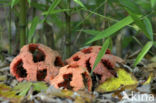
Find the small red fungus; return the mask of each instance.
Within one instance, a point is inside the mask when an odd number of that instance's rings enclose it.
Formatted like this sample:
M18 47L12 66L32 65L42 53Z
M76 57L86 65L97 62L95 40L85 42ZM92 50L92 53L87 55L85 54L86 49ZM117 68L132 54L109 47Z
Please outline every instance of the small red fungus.
M92 82L91 78L89 74L86 70L79 66L73 65L68 65L66 66L65 66L61 68L60 69L59 73L55 78L50 81L50 84L57 88L63 87L63 89L68 89L72 90L77 91L81 89L88 88L89 91L91 91L92 86Z
M115 65L117 62L121 62L124 61L120 58L111 54L110 55L110 50L108 49L105 54L102 58L98 65L96 67L93 74L94 76L91 78L93 79L93 77L97 78L98 78L100 82L104 82L107 79L113 76L116 76L116 74L114 70ZM72 65L70 64L74 64L84 67L82 68L86 68L89 73L90 73L92 69L97 56L99 51L101 50L101 46L92 46L88 48L86 48L76 53L68 59L66 60L67 64Z
M19 55L13 59L12 63L10 65L10 71L12 75L16 77L16 79L20 81L24 80L33 81L44 81L48 82L50 78L54 78L58 73L60 67L63 66L63 63L59 54L59 53L53 50L48 47L41 44L30 44L26 45L22 48L21 49Z

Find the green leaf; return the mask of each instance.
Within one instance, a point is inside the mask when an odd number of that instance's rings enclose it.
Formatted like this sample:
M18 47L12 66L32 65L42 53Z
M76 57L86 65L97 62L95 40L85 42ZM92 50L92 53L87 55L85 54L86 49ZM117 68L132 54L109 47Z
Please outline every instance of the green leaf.
M31 5L31 0L28 0L29 6Z
M94 37L94 38L87 42L87 44L91 43L97 40L103 39L103 38L111 36L112 34L118 31L124 27L130 24L134 21L131 17L132 16L128 16L126 17L113 25L103 31L102 31Z
M16 93L16 91L14 91L11 89L12 88L4 84L0 84L0 97L6 100L8 100L12 103L16 103L14 102L19 103L21 103L22 97L21 96L17 96Z
M18 0L11 0L11 8L14 8L12 7L20 1Z
M9 4L10 3L9 0L0 0L0 4L5 4L5 3Z
M55 25L58 26L59 28L64 29L65 28L65 23L62 23L62 21L61 18L59 18L59 15L52 15L51 18L48 19L47 22L53 22ZM60 35L60 33L58 33ZM58 35L55 35L58 36ZM63 34L62 35L63 35ZM57 37L56 38L57 38Z
M42 15L54 14L63 12L68 11L70 11L70 9L58 9L60 10L56 10L49 12L47 11L42 13Z
M74 2L75 2L81 6L81 7L86 8L83 3L79 0L74 0Z
M32 20L31 26L29 30L28 37L28 43L31 43L34 33L38 23L39 23L39 18L37 16L33 18L35 19Z
M15 4L15 2L18 0L12 0L11 3L11 7L12 9Z
M12 89L16 90L17 94L18 92L20 96L25 96L27 94L31 87L34 87L32 89L35 91L40 91L38 92L47 90L48 87L47 86L45 83L46 82L38 82L34 83L30 82L22 82L20 83Z
M37 83L33 83L33 90L37 91L41 92L39 91L43 91L47 90L48 87L47 86L45 83L46 82L35 82Z
M54 0L54 2L53 2L48 10L49 13L53 11L61 1L62 0Z
M151 6L153 9L156 3L156 0L151 0Z
M91 76L95 68L101 60L101 59L105 53L110 43L110 38L106 39L106 40L103 45L97 56L93 66L93 68L91 72Z
M94 35L94 36L100 33L100 31L92 30L81 30L81 31L86 33L89 34Z
M128 10L129 13L135 22L135 24L139 27L141 31L143 31L145 35L149 40L153 40L153 35L152 26L148 18L147 17L143 18L143 20L141 20L141 18L137 15Z
M42 11L45 11L48 6L48 5L43 4L36 2L31 1L31 5L32 7Z
M114 91L120 88L121 87L132 86L133 84L136 88L138 82L134 76L130 73L126 72L125 70L121 68L117 68L116 72L117 72L118 77L111 77L111 78L107 80L96 88L97 91L101 93Z
M130 10L135 13L140 14L141 12L138 7L135 3L134 1L130 0L119 0L121 5L122 5Z
M44 22L48 16L50 12L56 11L54 9L56 8L61 1L62 0L54 0L50 7L49 8L47 14L42 22Z
M17 94L18 92L20 96L25 96L29 90L32 85L32 83L30 82L22 82L20 83L12 89L16 90Z
M125 8L128 12L134 21L136 25L140 28L140 30L144 32L145 35L148 39L153 41L153 35L152 26L150 21L147 17L141 18L143 16L139 14L137 14L130 9L129 8Z
M135 66L142 60L145 55L149 50L152 46L153 45L153 41L150 41L146 43L146 44L141 51L137 57L134 63L134 67Z
M150 40L153 40L153 34L152 25L150 21L146 16L143 21L145 25L145 29L147 33L147 35L149 35Z
M156 42L153 43L153 44L156 49Z
M84 10L90 12L90 16L91 15L93 14L98 16L104 19L105 19L116 22L119 21L108 16L105 16L94 11L88 10L89 9L85 9L81 8Z

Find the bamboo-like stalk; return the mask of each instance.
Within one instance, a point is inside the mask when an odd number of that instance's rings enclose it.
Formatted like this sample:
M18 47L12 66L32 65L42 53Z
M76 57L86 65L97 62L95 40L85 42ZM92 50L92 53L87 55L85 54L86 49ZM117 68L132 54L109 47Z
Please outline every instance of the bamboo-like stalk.
M27 26L26 22L27 24L26 19L26 13L27 9L26 6L27 0L20 0L20 13L19 17L20 31L20 47L21 47L26 44L27 39L26 38L26 24Z
M53 28L54 27L52 27L46 22L46 18L45 21L43 25L44 25L44 29L43 27L45 34L46 38L48 42L47 41L47 46L51 47L51 48L55 49L54 35ZM46 5L48 5L48 3L50 2L46 1ZM48 7L45 9L48 10Z
M1 45L0 45L0 60L3 61L4 59L3 55L2 54L2 49ZM2 41L1 43L2 39L2 35L1 28L0 26L0 44L3 44L2 43Z
M69 57L71 53L71 16L70 11L67 13L65 13L66 22L67 32L65 36L65 43L66 49L64 50L66 50L65 54L66 52L66 57ZM70 6L71 0L68 0L68 9L70 9Z
M12 37L11 24L11 7L9 7L9 54L13 53L12 52Z

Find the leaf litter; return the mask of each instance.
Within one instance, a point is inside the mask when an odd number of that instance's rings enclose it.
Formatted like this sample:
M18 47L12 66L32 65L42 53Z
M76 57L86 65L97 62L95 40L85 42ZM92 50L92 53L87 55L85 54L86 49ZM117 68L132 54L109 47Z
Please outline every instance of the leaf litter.
M29 82L25 81L19 82L11 75L10 76L9 66L8 64L10 63L12 59L6 59L2 62L1 60L0 65L0 102L23 103L43 103L41 102L48 103L52 102L59 103L106 103L104 102L113 103L129 102L131 101L126 101L122 99L124 95L122 95L126 92L129 96L133 90L134 93L139 93L143 94L144 93L156 95L156 69L155 71L156 67L155 57L153 57L150 61L144 58L136 67L133 67L133 62L134 64L135 59L131 58L125 60L125 63L121 63L117 64L116 69L117 73L117 77L113 77L109 79L105 82L103 83L98 85L94 91L90 92L87 91L87 89L81 90L76 92L69 90L65 90L61 88L60 89L56 89L48 84L44 82Z

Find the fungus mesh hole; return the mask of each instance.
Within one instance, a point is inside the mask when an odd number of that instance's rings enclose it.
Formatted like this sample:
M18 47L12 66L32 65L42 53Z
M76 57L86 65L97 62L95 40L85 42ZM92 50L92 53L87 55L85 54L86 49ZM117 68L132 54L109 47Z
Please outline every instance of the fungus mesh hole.
M86 72L85 72L83 73L82 74L83 82L86 88L88 89L89 88L88 85L88 76Z
M80 66L76 64L72 64L67 67L68 68L78 68Z
M37 80L39 81L43 81L45 78L47 74L47 69L45 69L37 71Z
M101 61L105 67L109 70L110 73L116 77L117 77L117 74L114 69L113 66L109 60L103 59Z
M61 87L71 90L74 88L71 86L70 87L70 83L72 80L72 76L73 76L70 72L69 74L65 74L63 75L64 81L58 84L58 87Z
M31 45L29 45L29 50L32 54L33 56L33 60L36 64L36 62L44 61L45 60L45 56L44 52L39 49L38 50L38 46L33 44Z
M85 48L87 49L83 49L82 51L84 54L88 54L91 53L92 48Z
M98 74L97 74L93 72L93 75L91 76L92 80L92 85L93 83L92 88L92 90L93 92L98 85L100 83L97 81L101 80L102 75Z
M21 60L19 60L16 65L15 68L16 73L18 77L22 77L23 78L27 76L27 73L23 66L23 61Z
M63 66L63 61L62 63L61 57L57 56L54 62L55 67L56 66L60 66L59 67Z
M78 61L80 58L77 56L73 57L74 62L75 61Z
M86 61L86 67L89 73L91 72L91 69L90 58Z

